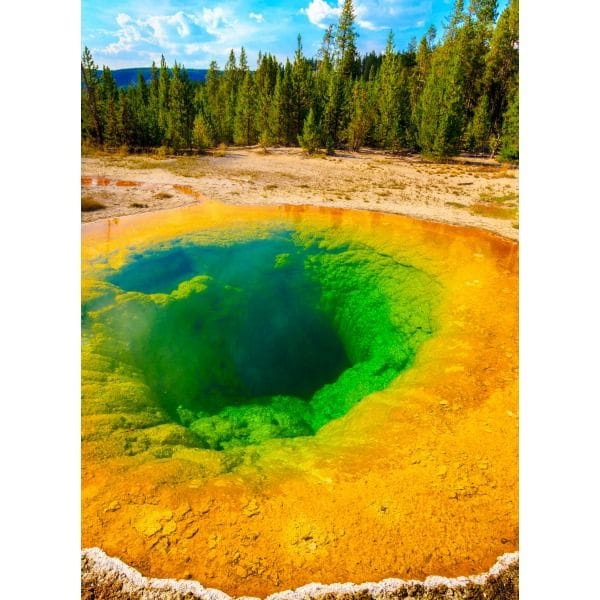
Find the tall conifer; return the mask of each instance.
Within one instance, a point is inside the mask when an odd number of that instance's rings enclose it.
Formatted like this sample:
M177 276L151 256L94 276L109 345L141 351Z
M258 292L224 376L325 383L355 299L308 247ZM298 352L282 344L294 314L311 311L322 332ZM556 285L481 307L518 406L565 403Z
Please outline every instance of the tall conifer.
M257 142L256 123L256 93L252 74L247 69L238 93L234 132L234 140L236 144L241 144L246 146L255 144Z
M364 144L373 125L374 117L374 104L369 83L359 78L354 84L351 100L351 113L346 136L350 146L354 151L358 151Z
M341 143L344 132L350 119L350 107L353 84L352 78L358 71L356 43L357 34L354 26L355 17L354 8L352 0L344 0L335 34L334 68L329 84L328 96L324 118L324 131L326 146L329 152Z
M230 52L228 60L225 66L223 75L220 80L219 101L224 110L222 125L222 136L224 142L229 143L233 141L234 125L237 103L238 81L239 77L237 63L233 48Z
M298 135L302 133L304 123L312 104L312 74L310 65L303 53L301 36L298 34L297 43L297 48L295 53L291 71L292 85L292 96L290 106L291 110L290 137L290 142L295 144Z
M164 139L167 134L170 104L169 100L170 82L170 73L164 55L161 55L161 59L158 77L158 117L159 135L162 143L164 143Z
M426 154L439 157L455 154L459 150L464 121L464 108L463 85L464 77L460 58L449 44L437 48L434 53L431 65L420 100L418 141L422 151Z
M103 129L101 115L101 109L99 105L98 90L99 85L97 71L97 66L94 62L91 52L86 46L82 55L81 68L82 78L84 86L82 96L83 103L82 116L82 125L84 130L97 144L103 144Z

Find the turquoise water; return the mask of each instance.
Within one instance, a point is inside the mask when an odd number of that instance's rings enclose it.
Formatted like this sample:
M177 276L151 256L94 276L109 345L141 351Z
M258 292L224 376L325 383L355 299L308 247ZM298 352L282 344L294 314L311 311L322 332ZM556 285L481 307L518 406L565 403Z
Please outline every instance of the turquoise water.
M330 317L319 306L321 291L317 283L308 278L304 265L305 254L287 238L274 238L226 246L179 245L171 249L153 251L139 256L111 278L111 282L125 290L149 294L173 292L180 284L200 274L209 278L206 290L189 295L164 307L154 320L136 354L145 354L141 365L149 383L171 413L179 407L214 415L226 406L242 404L253 398L284 395L308 399L320 388L336 379L350 364Z
M329 247L321 239L300 240L291 232L274 232L268 238L221 245L177 240L132 256L122 268L107 275L107 290L84 308L84 326L96 332L103 355L111 355L141 374L156 404L173 421L185 426L196 436L197 445L220 450L273 438L312 435L327 422L343 415L363 397L388 385L412 360L419 344L431 333L428 307L422 304L423 287L432 285L428 276L411 267L397 264L392 258L345 245ZM385 290L392 283L405 292L392 306Z

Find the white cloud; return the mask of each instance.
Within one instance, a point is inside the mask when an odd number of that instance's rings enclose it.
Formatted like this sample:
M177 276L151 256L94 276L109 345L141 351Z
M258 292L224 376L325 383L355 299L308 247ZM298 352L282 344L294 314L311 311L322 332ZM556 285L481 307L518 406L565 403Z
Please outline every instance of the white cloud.
M215 43L239 45L241 40L250 39L258 32L256 23L239 21L235 16L231 8L227 7L218 6L213 9L206 8L200 13L191 17L198 26L205 32L212 36L211 40L206 40ZM197 42L202 44L205 42Z
M385 29L389 29L389 26L386 25L378 26L368 20L360 19L356 18L356 22L359 27L372 31L379 31Z
M330 22L337 20L341 11L341 6L333 7L323 0L312 0L306 9L301 9L301 12L306 15L311 23L323 29L326 29Z
M374 12L370 7L363 3L356 3L355 8L355 12L356 22L359 27L372 31L376 31L389 28L388 25L377 26L370 20L366 19L370 12Z
M192 55L204 50L206 45L207 44L199 43L192 43L188 44L185 44L184 49L185 54L188 55Z
M187 37L190 33L190 29L187 18L182 12L178 12L178 13L169 19L168 24L174 24L177 26L176 29L180 37Z
M184 38L190 36L190 26L188 17L180 11L170 16L151 16L146 19L141 19L136 22L142 26L148 26L152 29L152 33L158 42L163 43L167 43L175 37L174 32L180 38Z
M205 57L217 58L226 56L231 48L238 50L245 41L257 38L259 23L263 22L263 14L252 13L244 18L238 19L229 6L206 7L194 13L179 11L172 14L146 15L135 18L125 13L120 13L115 17L117 29L106 33L117 40L101 48L98 52L111 56L111 63L116 65L119 56L134 52L139 57L159 56L163 54L168 57L192 56L201 54Z
M372 31L378 31L388 29L394 26L403 25L402 21L408 21L409 17L415 15L422 16L431 10L431 0L420 0L416 4L407 0L357 0L354 4L356 25L360 28ZM312 24L325 30L330 23L335 23L340 15L344 0L337 0L337 5L332 5L324 0L311 0L308 6L300 11L307 17ZM394 19L393 25L389 19Z
M121 27L123 27L128 23L132 21L132 18L128 15L124 13L119 13L116 18L117 24Z
M232 22L231 10L220 6L213 8L204 8L201 13L191 16L192 20L198 25L202 27L209 33L212 35L218 35L223 27L231 26Z
M143 37L141 33L129 15L123 13L119 13L116 19L119 26L120 27L117 33L118 40L108 45L103 49L109 54L117 54L123 51L128 51L132 49L134 45L142 41Z

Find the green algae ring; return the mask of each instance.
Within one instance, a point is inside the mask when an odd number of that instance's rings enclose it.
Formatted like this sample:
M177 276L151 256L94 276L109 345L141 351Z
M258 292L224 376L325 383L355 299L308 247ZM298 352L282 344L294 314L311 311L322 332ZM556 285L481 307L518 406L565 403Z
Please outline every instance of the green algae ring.
M188 429L196 447L220 450L260 443L268 439L313 436L326 423L343 415L366 395L382 389L410 365L421 342L433 333L430 308L438 290L434 278L417 268L399 264L391 256L374 253L363 244L348 242L328 246L327 238L279 228L262 231L262 239L247 239L242 230L240 239L194 239L193 234L131 253L119 269L105 268L84 308L84 339L91 355L127 366L126 375L113 381L115 385L140 383L131 412L147 418L147 425L157 425L157 417ZM118 413L124 413L126 399L118 398ZM138 411L139 395L144 395L144 411ZM98 390L106 398L106 387ZM429 291L424 304L423 290Z

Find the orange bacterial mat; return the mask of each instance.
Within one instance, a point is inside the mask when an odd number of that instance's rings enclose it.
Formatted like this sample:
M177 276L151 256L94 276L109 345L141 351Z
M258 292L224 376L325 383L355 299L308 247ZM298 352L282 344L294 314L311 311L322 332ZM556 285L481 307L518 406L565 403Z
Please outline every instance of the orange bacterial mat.
M82 454L82 546L97 546L153 578L191 578L232 595L261 596L313 582L366 582L387 578L422 579L429 575L458 576L487 571L499 555L518 549L518 244L486 232L380 213L299 206L243 207L210 203L83 225ZM296 337L324 317L338 338L345 354L333 367L341 369L317 390L264 390L248 366L236 363L240 340L223 350L218 332L229 331L227 306L234 306L239 321L243 300L254 296L238 282L254 272L269 284L307 275L306 282L280 298L295 308L300 288L318 304ZM183 346L205 335L195 369L211 365L211 388L195 386L189 370L180 372ZM335 351L311 341L311 375ZM280 325L280 313L260 302L249 306L273 328ZM161 346L147 343L176 323L197 329L174 334ZM225 409L210 408L225 391L231 396ZM243 257L254 263L226 278ZM247 336L253 343L272 339L267 332ZM203 306L197 320L185 317L192 306ZM301 344L297 337L280 338L293 350ZM231 383L235 369L243 369L243 384ZM176 388L181 395L170 404L166 397ZM166 353L179 359L165 369Z

